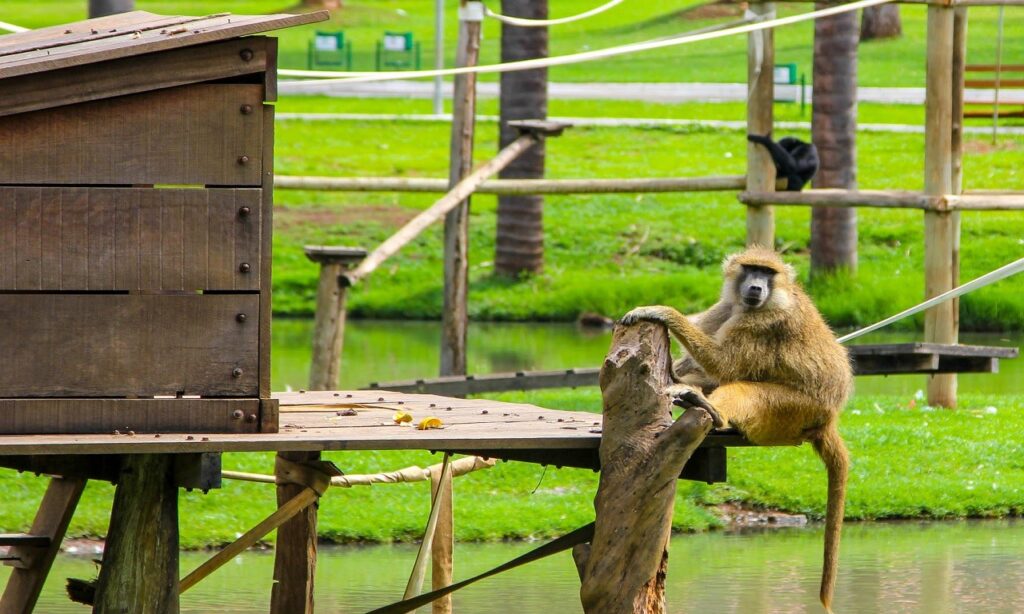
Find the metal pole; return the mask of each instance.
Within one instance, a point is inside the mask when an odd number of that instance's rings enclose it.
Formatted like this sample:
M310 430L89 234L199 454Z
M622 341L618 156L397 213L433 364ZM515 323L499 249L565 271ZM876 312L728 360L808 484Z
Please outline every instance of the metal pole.
M444 0L435 0L435 69L439 70L444 68ZM434 81L433 106L433 112L436 116L443 114L443 77L439 76L435 76Z
M134 11L134 0L88 0L88 14L89 18L100 17L120 13Z

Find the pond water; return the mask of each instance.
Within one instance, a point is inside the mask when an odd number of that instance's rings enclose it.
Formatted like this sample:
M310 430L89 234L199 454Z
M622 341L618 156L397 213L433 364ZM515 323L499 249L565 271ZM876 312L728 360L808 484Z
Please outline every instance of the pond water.
M835 608L837 612L864 614L1008 614L1024 612L1024 521L848 524L845 530ZM672 541L667 588L669 612L700 614L820 613L817 596L822 534L819 527L746 533L717 533L675 536ZM415 557L414 545L322 547L315 584L318 613L364 612L399 599ZM455 594L454 610L464 614L581 613L577 592L580 585L570 555L563 553L486 580ZM257 614L268 610L273 564L272 552L247 552L186 593L182 599L182 613ZM87 611L62 596L64 577L92 578L96 568L88 557L60 556L36 612L50 614L76 613ZM536 547L525 543L457 544L455 564L456 580L478 573ZM184 573L198 566L209 553L182 553L182 569Z
M497 372L600 366L612 339L609 331L582 330L570 323L471 323L468 339L468 372L479 374ZM438 374L439 323L430 321L350 320L346 326L340 387L344 389L364 387L371 382L434 377ZM275 390L306 388L308 380L312 320L278 318L273 325L272 385ZM959 390L963 392L1003 394L1024 392L1024 359L1002 360L999 374L964 374L959 379ZM925 375L862 377L856 380L858 394L913 394L927 385ZM1024 346L1024 333L962 333L960 342L970 344L1008 346ZM875 333L860 339L856 343L893 343L921 340L915 333Z

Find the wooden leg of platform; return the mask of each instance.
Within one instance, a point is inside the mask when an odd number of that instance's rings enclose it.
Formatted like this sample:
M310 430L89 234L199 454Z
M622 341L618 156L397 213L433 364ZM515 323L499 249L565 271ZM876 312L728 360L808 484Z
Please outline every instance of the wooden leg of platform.
M317 504L313 503L293 517L278 529L275 556L274 581L271 599L270 614L312 614L314 581L317 557ZM304 490L306 486L295 484L279 484L277 488L278 505L283 505ZM294 462L316 461L320 459L320 452L281 452L280 456Z
M94 614L175 614L179 611L178 590L179 556L178 517L178 489L175 484L173 455L125 455L117 486L102 564L97 586Z
M35 536L47 536L51 542L45 547L12 547L10 554L19 558L6 564L16 567L12 571L0 602L0 614L28 614L32 612L55 558L86 483L86 479L54 477L51 481L42 500L29 534Z
M431 471L431 485L432 495L436 493L438 509L438 517L431 546L432 560L432 589L436 590L451 585L453 578L454 528L453 511L453 472L443 472L441 466L435 471ZM447 595L432 602L432 614L452 614L452 595Z

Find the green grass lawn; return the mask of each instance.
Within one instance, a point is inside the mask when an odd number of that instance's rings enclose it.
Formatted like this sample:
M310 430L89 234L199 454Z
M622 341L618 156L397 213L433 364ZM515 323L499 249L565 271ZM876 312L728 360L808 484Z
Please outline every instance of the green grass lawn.
M688 312L711 304L718 293L718 264L724 255L742 247L745 237L745 211L731 192L694 194L548 196L545 209L546 268L543 274L520 280L501 279L492 273L497 198L484 195L474 197L472 206L470 311L472 318L506 320L572 320L583 310L618 316L639 302L673 304ZM424 194L341 193L278 190L275 226L275 312L282 314L313 313L317 269L302 256L301 245L314 243L375 246L437 196ZM279 121L276 166L281 175L446 177L449 128L446 124L393 121L311 122ZM575 128L548 143L549 178L696 176L744 173L745 143L741 131L694 128ZM923 214L917 211L860 209L860 270L856 276L822 280L809 289L832 324L846 326L874 321L917 302L923 297ZM357 316L400 318L438 318L441 308L441 227L428 230L350 293L350 310ZM923 134L862 133L857 141L860 188L921 189L923 181ZM966 281L1017 258L1024 252L1024 217L1014 212L976 212L963 214L962 279ZM966 189L1024 189L1024 137L1003 136L996 147L985 138L968 139L964 164ZM977 330L1024 328L1024 299L1011 281L971 294L962 301L962 326ZM810 212L805 207L776 208L778 245L806 278ZM730 118L736 111L736 105L649 105L642 113L666 116L679 106L677 117ZM281 111L367 109L365 101L287 99ZM480 124L475 158L480 162L495 153L496 125ZM610 115L623 108L620 103L592 103L583 110ZM900 108L892 114L908 119L919 110ZM888 117L880 106L873 119L884 122ZM378 101L381 112L392 103Z
M742 35L718 40L652 51L592 63L552 68L550 78L555 81L737 82L746 80L746 40ZM738 6L695 9L700 3L689 0L673 0L662 2L629 2L585 21L551 27L550 54L561 55L673 35L738 18L743 10ZM354 0L332 15L330 22L293 28L274 34L281 37L281 67L306 69L307 45L315 30L343 30L353 45L355 70L374 70L374 48L384 31L410 31L421 42L424 66L433 64L433 3L411 0ZM861 46L859 76L861 85L884 86L924 86L926 6L900 6L905 35L898 40L867 43ZM136 8L159 13L198 15L226 11L242 14L296 10L294 3L287 0L136 0ZM50 1L8 0L0 11L0 19L33 28L85 18L86 0L54 0ZM977 63L994 63L997 9L993 7L971 8L968 47L969 61ZM813 26L808 22L782 28L776 33L777 62L795 62L810 80ZM1021 7L1007 7L1004 52L1005 64L1024 62L1024 37L1014 36L1014 23L1023 13ZM497 63L499 55L500 23L485 19L480 63ZM457 25L455 0L446 0L445 45L448 65L453 63ZM593 0L563 0L551 3L552 17L576 14L599 4ZM780 16L809 11L811 3L781 3L777 5Z
M1020 514L1024 509L1024 446L1017 435L1024 427L1024 397L963 396L959 410L908 409L909 399L888 397L855 398L841 420L852 458L847 509L848 519L991 517ZM530 464L509 462L456 480L456 536L462 540L543 537L561 534L591 520L598 475L587 470L544 468ZM729 482L715 486L680 481L673 524L677 530L698 531L721 526L711 507L724 501L822 517L825 500L825 471L809 446L735 449L729 451ZM429 489L424 482L331 490L321 502L319 528L322 538L339 542L413 540L422 534L429 506ZM207 493L181 493L182 544L192 548L230 541L273 511L275 504L273 486L225 481L225 488ZM6 503L0 510L0 531L25 530L47 480L7 471L0 473L0 490ZM365 473L440 462L440 456L414 452L341 452L325 454L347 473ZM102 536L106 530L112 493L111 486L93 482L87 489L68 534L75 536ZM597 389L500 394L503 400L531 402L557 408L593 411L601 406ZM272 473L272 454L226 454L224 468Z

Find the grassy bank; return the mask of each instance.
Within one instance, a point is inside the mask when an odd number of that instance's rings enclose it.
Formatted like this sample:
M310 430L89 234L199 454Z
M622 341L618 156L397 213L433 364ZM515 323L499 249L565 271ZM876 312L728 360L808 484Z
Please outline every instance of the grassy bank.
M743 246L746 214L731 192L695 194L602 195L549 196L545 210L546 258L544 274L520 280L506 280L492 274L497 198L484 195L472 199L470 317L497 320L572 320L583 310L617 316L638 303L670 303L688 312L710 304L717 295L718 264L724 255ZM313 313L317 270L301 253L302 244L321 243L375 246L437 196L423 194L337 193L279 190L275 223L275 313L299 315ZM549 178L694 176L744 173L745 142L741 131L694 128L575 128L548 143ZM449 127L444 124L401 122L310 122L291 120L278 122L277 167L280 174L354 176L446 176ZM831 323L846 327L875 320L918 302L923 294L923 220L920 211L859 209L860 269L858 276L819 281L810 289ZM350 310L355 316L437 319L441 309L441 229L438 225L423 234L350 294ZM921 189L923 178L923 135L865 132L857 139L860 188ZM1018 212L963 213L962 280L972 279L1020 256L1024 219ZM1024 189L1024 137L1004 136L995 147L985 137L967 140L965 162L965 189ZM1006 282L964 298L961 323L965 330L1024 329L1024 297ZM776 208L778 246L807 278L810 211L804 207ZM646 105L644 115L732 119L740 105ZM282 111L368 109L367 101L289 99L281 103ZM479 131L476 156L481 161L494 154L493 127L484 125ZM623 110L624 102L582 104L576 114L615 115ZM888 116L883 106L872 109L872 121L898 120L919 111L897 107ZM391 101L377 101L379 110L390 110ZM552 109L552 114L572 110L566 106Z
M841 422L853 458L846 515L851 519L989 517L1020 514L1024 509L1024 446L1017 435L1024 427L1024 396L992 398L976 396L962 398L962 409L955 411L908 409L908 399L885 397L854 399ZM591 520L598 474L583 470L547 468L522 463L501 463L493 469L458 478L456 489L456 526L459 540L541 537L560 534ZM735 449L729 452L729 483L711 486L680 481L674 520L677 530L700 531L720 525L709 506L726 501L821 517L825 498L825 473L809 446L791 447ZM320 536L333 541L375 541L414 540L423 530L429 505L428 487L421 483L340 489L330 492L320 504ZM272 486L225 481L225 488L206 495L197 492L181 494L182 543L195 548L231 540L275 509ZM0 511L0 531L25 530L46 479L0 473L0 492L6 502ZM408 452L352 452L326 454L347 473L373 472L439 461L439 456ZM69 533L75 536L102 536L106 529L112 492L110 485L93 483L87 489ZM597 390L502 395L503 399L530 402L567 409L594 410L601 405ZM270 473L274 462L270 454L232 454L224 457L225 468Z

